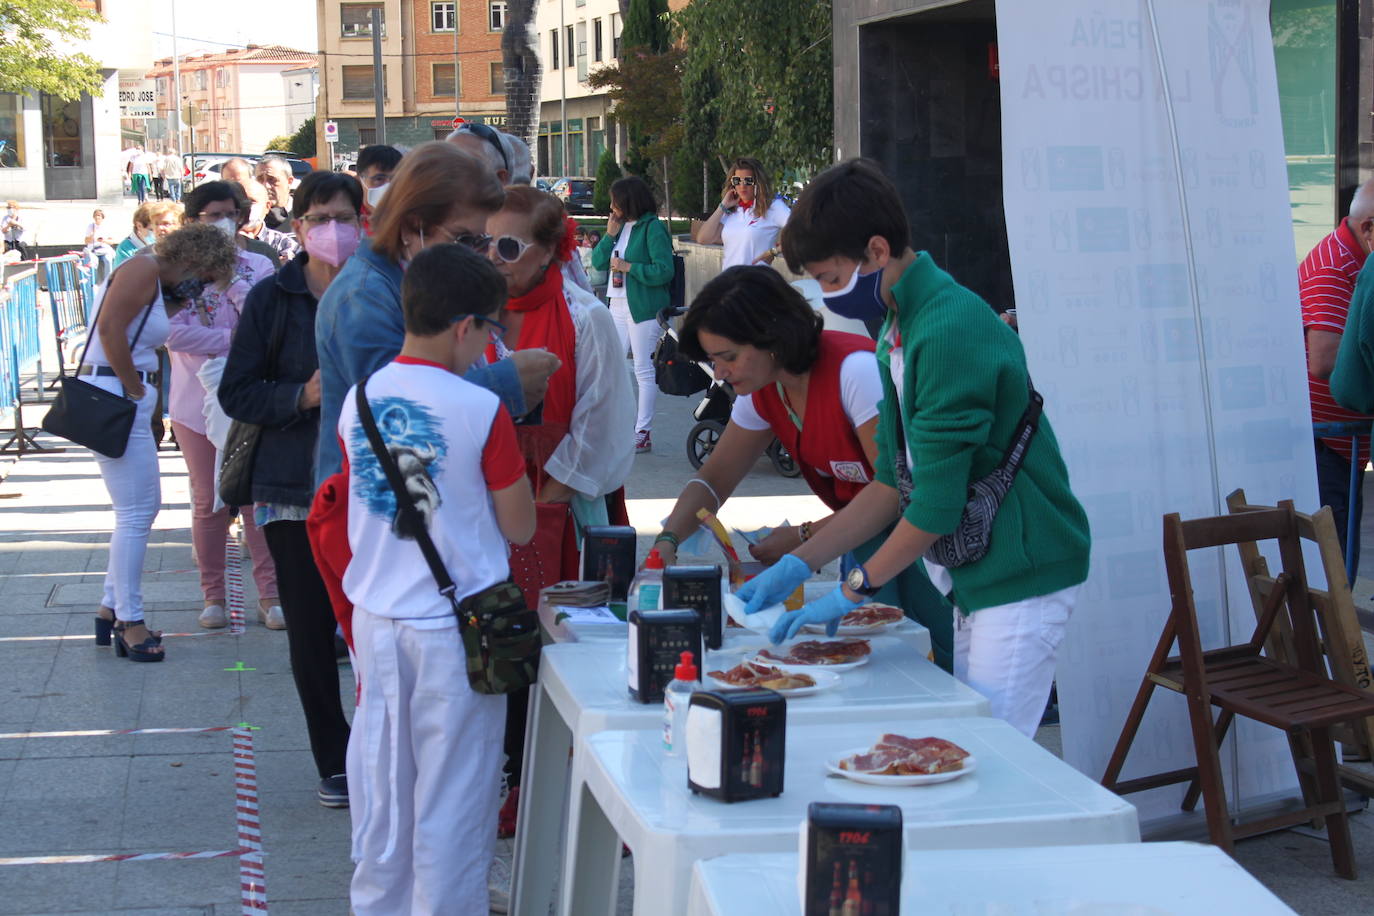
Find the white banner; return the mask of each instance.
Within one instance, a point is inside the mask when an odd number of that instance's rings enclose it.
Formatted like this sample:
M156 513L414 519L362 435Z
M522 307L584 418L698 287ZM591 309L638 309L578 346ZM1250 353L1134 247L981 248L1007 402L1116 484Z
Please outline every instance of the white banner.
M156 118L156 84L154 79L121 79L119 80L118 99L121 119Z
M1093 539L1091 572L1060 653L1058 684L1065 758L1099 780L1168 613L1169 595L1162 560L1161 516L1176 511L1186 518L1225 512L1224 495L1242 486L1253 503L1293 498L1301 512L1317 507L1316 483L1286 170L1267 0L1062 0L1053 4L998 0L997 17L1000 52L1005 211L1021 333L1037 388L1042 390L1077 493L1090 515ZM1235 549L1190 554L1204 645L1246 641L1255 623ZM1188 766L1194 759L1183 698L1159 689L1127 763L1124 778ZM1240 804L1250 804L1296 785L1285 739L1276 730L1250 725L1240 730ZM1130 796L1145 821L1177 813L1183 785ZM1233 776L1236 759L1232 740L1227 774ZM1323 581L1314 558L1308 575Z

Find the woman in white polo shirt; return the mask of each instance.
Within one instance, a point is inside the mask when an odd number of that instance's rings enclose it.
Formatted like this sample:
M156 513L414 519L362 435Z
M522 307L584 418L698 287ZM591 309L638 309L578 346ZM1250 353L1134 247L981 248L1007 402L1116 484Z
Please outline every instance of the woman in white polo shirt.
M724 244L723 270L735 266L771 263L780 249L778 237L791 211L783 198L774 196L768 178L759 161L751 157L741 157L733 160L724 189L721 203L701 227L696 240L703 244Z

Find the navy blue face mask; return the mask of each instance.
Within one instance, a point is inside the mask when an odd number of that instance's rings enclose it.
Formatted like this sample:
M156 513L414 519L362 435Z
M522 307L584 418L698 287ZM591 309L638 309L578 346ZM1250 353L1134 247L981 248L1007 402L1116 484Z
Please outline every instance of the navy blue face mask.
M876 269L864 275L857 267L844 288L830 293L821 293L825 304L831 310L840 316L866 322L884 318L887 309L881 293L882 269Z

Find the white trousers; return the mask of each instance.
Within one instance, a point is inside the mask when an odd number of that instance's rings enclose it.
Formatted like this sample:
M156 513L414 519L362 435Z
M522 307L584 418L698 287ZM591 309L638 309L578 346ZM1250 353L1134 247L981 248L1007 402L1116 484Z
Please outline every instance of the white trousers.
M1033 737L1042 719L1055 673L1056 654L1081 586L1074 586L1057 592L1004 605L984 608L966 616L954 608L954 675L990 700L992 716L1004 720L1028 736Z
M632 353L634 370L638 385L638 410L635 430L640 431L651 430L658 391L652 357L663 331L655 319L635 323L626 299L611 298L610 309L620 340L622 353L628 345Z
M102 606L113 608L119 621L136 622L144 620L141 578L152 524L161 507L160 475L156 447L151 434L150 419L157 397L156 386L147 385L143 399L138 404L125 453L118 460L93 452L115 513L115 525L110 542L108 564L103 589ZM87 375L82 380L110 392L123 394L123 384L116 377Z
M361 695L352 726L347 755L354 868L350 896L355 916L439 916L486 916L489 908L487 877L495 849L506 698L475 694L469 687L457 625L424 630L355 607L353 621L355 660Z

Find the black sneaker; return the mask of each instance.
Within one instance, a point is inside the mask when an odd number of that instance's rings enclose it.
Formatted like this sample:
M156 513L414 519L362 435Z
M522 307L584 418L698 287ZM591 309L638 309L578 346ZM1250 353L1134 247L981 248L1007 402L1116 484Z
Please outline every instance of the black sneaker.
M331 808L347 808L349 804L349 798L346 774L338 774L321 779L317 791L317 795L321 805Z

